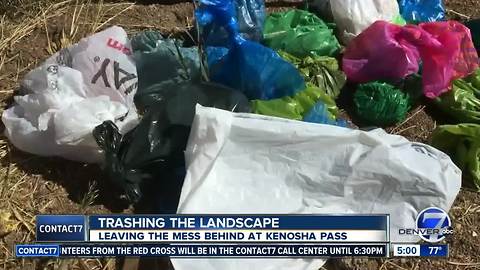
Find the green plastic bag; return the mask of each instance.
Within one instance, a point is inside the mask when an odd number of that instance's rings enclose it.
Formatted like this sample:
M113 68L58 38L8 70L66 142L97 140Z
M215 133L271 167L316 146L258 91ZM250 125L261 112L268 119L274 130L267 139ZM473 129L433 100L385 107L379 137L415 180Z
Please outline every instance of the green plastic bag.
M458 79L453 82L452 90L435 99L435 104L443 111L460 122L473 123L480 123L480 69L475 72L475 73L464 79Z
M374 82L370 82L372 83L360 84L354 95L354 102L358 116L365 122L379 126L386 126L395 124L405 119L406 115L410 109L411 105L411 101L409 95L396 88L393 86L386 83Z
M346 83L346 75L340 70L338 62L335 58L324 56L309 56L302 59L296 57L283 51L279 51L280 56L292 64L300 71L306 82L324 90L326 94L334 99L336 99L340 93L340 91Z
M264 28L264 43L268 46L276 50L281 50L291 54L297 57L303 58L309 56L333 56L339 51L340 47L339 43L334 35L332 30L319 18L315 15L309 12L301 10L291 10L286 12L272 13L267 17Z
M327 107L331 120L335 120L339 112L334 100L321 89L312 85L307 85L306 89L297 93L295 96L291 97L287 96L282 98L269 100L252 100L252 108L254 113L259 114L284 118L298 120L302 120L305 114L309 112L318 101L324 102Z
M480 189L480 125L476 124L461 124L457 125L446 125L440 126L432 133L431 145L446 153L451 157L453 161L462 171L465 178L473 180L473 181L479 191Z

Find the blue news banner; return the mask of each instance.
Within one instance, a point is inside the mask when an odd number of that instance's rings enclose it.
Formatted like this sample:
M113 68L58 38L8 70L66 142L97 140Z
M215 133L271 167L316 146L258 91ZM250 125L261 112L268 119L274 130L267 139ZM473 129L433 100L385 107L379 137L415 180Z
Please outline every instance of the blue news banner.
M16 245L16 257L118 257L127 256L150 257L262 257L340 257L351 256L386 257L389 253L389 215L219 215L204 215L200 216L188 215L126 215L120 216L110 215L92 216L70 215L43 215L37 217L36 231L37 243Z

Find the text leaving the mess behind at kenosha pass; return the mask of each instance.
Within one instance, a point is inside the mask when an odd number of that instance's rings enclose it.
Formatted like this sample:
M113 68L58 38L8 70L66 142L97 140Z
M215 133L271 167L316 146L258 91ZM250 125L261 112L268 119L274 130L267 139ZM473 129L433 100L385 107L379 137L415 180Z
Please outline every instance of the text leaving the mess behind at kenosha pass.
M127 217L123 218L113 217L99 217L98 220L102 229L122 229L149 228L154 229L169 228L176 229L196 228L209 229L222 228L226 229L231 228L233 229L238 228L258 229L271 228L279 228L280 224L279 219L274 217L248 217L244 218L224 217L204 217L200 218L188 217L170 217L166 218L162 217Z

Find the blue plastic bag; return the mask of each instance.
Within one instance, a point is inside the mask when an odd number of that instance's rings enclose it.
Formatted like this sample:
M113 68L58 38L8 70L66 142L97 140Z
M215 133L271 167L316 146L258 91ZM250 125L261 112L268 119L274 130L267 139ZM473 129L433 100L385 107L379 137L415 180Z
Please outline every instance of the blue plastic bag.
M330 114L326 105L322 101L318 101L310 111L304 116L303 121L308 122L322 124L334 125L342 127L347 127L347 123L346 121L342 119L338 119L338 120L331 119Z
M259 42L263 39L263 28L266 17L265 5L264 0L231 0L233 5L233 17L237 20L239 32L243 38ZM212 24L210 25L205 25L201 26L201 31L206 45L211 46L222 46L228 38L228 33L220 26L222 25ZM205 2L204 0L199 2Z
M287 96L291 96L305 88L305 83L303 78L296 68L291 64L284 60L274 51L256 42L250 41L245 39L240 35L238 25L234 16L235 12L232 0L203 0L200 7L196 11L197 22L202 26L217 25L222 27L228 34L228 39L225 44L221 44L229 50L218 48L208 48L206 49L210 75L210 79L215 82L220 83L241 91L250 99L272 99Z
M445 10L444 5L442 0L398 0L401 15L407 22L412 23L429 22L442 21L446 20Z

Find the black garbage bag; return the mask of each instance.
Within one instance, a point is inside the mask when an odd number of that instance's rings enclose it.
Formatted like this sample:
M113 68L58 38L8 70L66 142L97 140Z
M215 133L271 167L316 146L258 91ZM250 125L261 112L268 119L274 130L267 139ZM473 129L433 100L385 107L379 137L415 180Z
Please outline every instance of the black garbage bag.
M139 102L147 109L141 121L137 127L123 136L119 132L114 123L107 121L95 128L93 134L98 144L105 152L105 170L115 187L121 190L130 202L137 203L142 199L153 196L157 197L160 204L156 211L162 213L175 213L184 177L185 169L184 153L195 113L195 104L239 112L250 112L250 106L246 97L241 93L232 89L216 84L199 82L183 82L169 85L161 84L151 86L137 93Z

